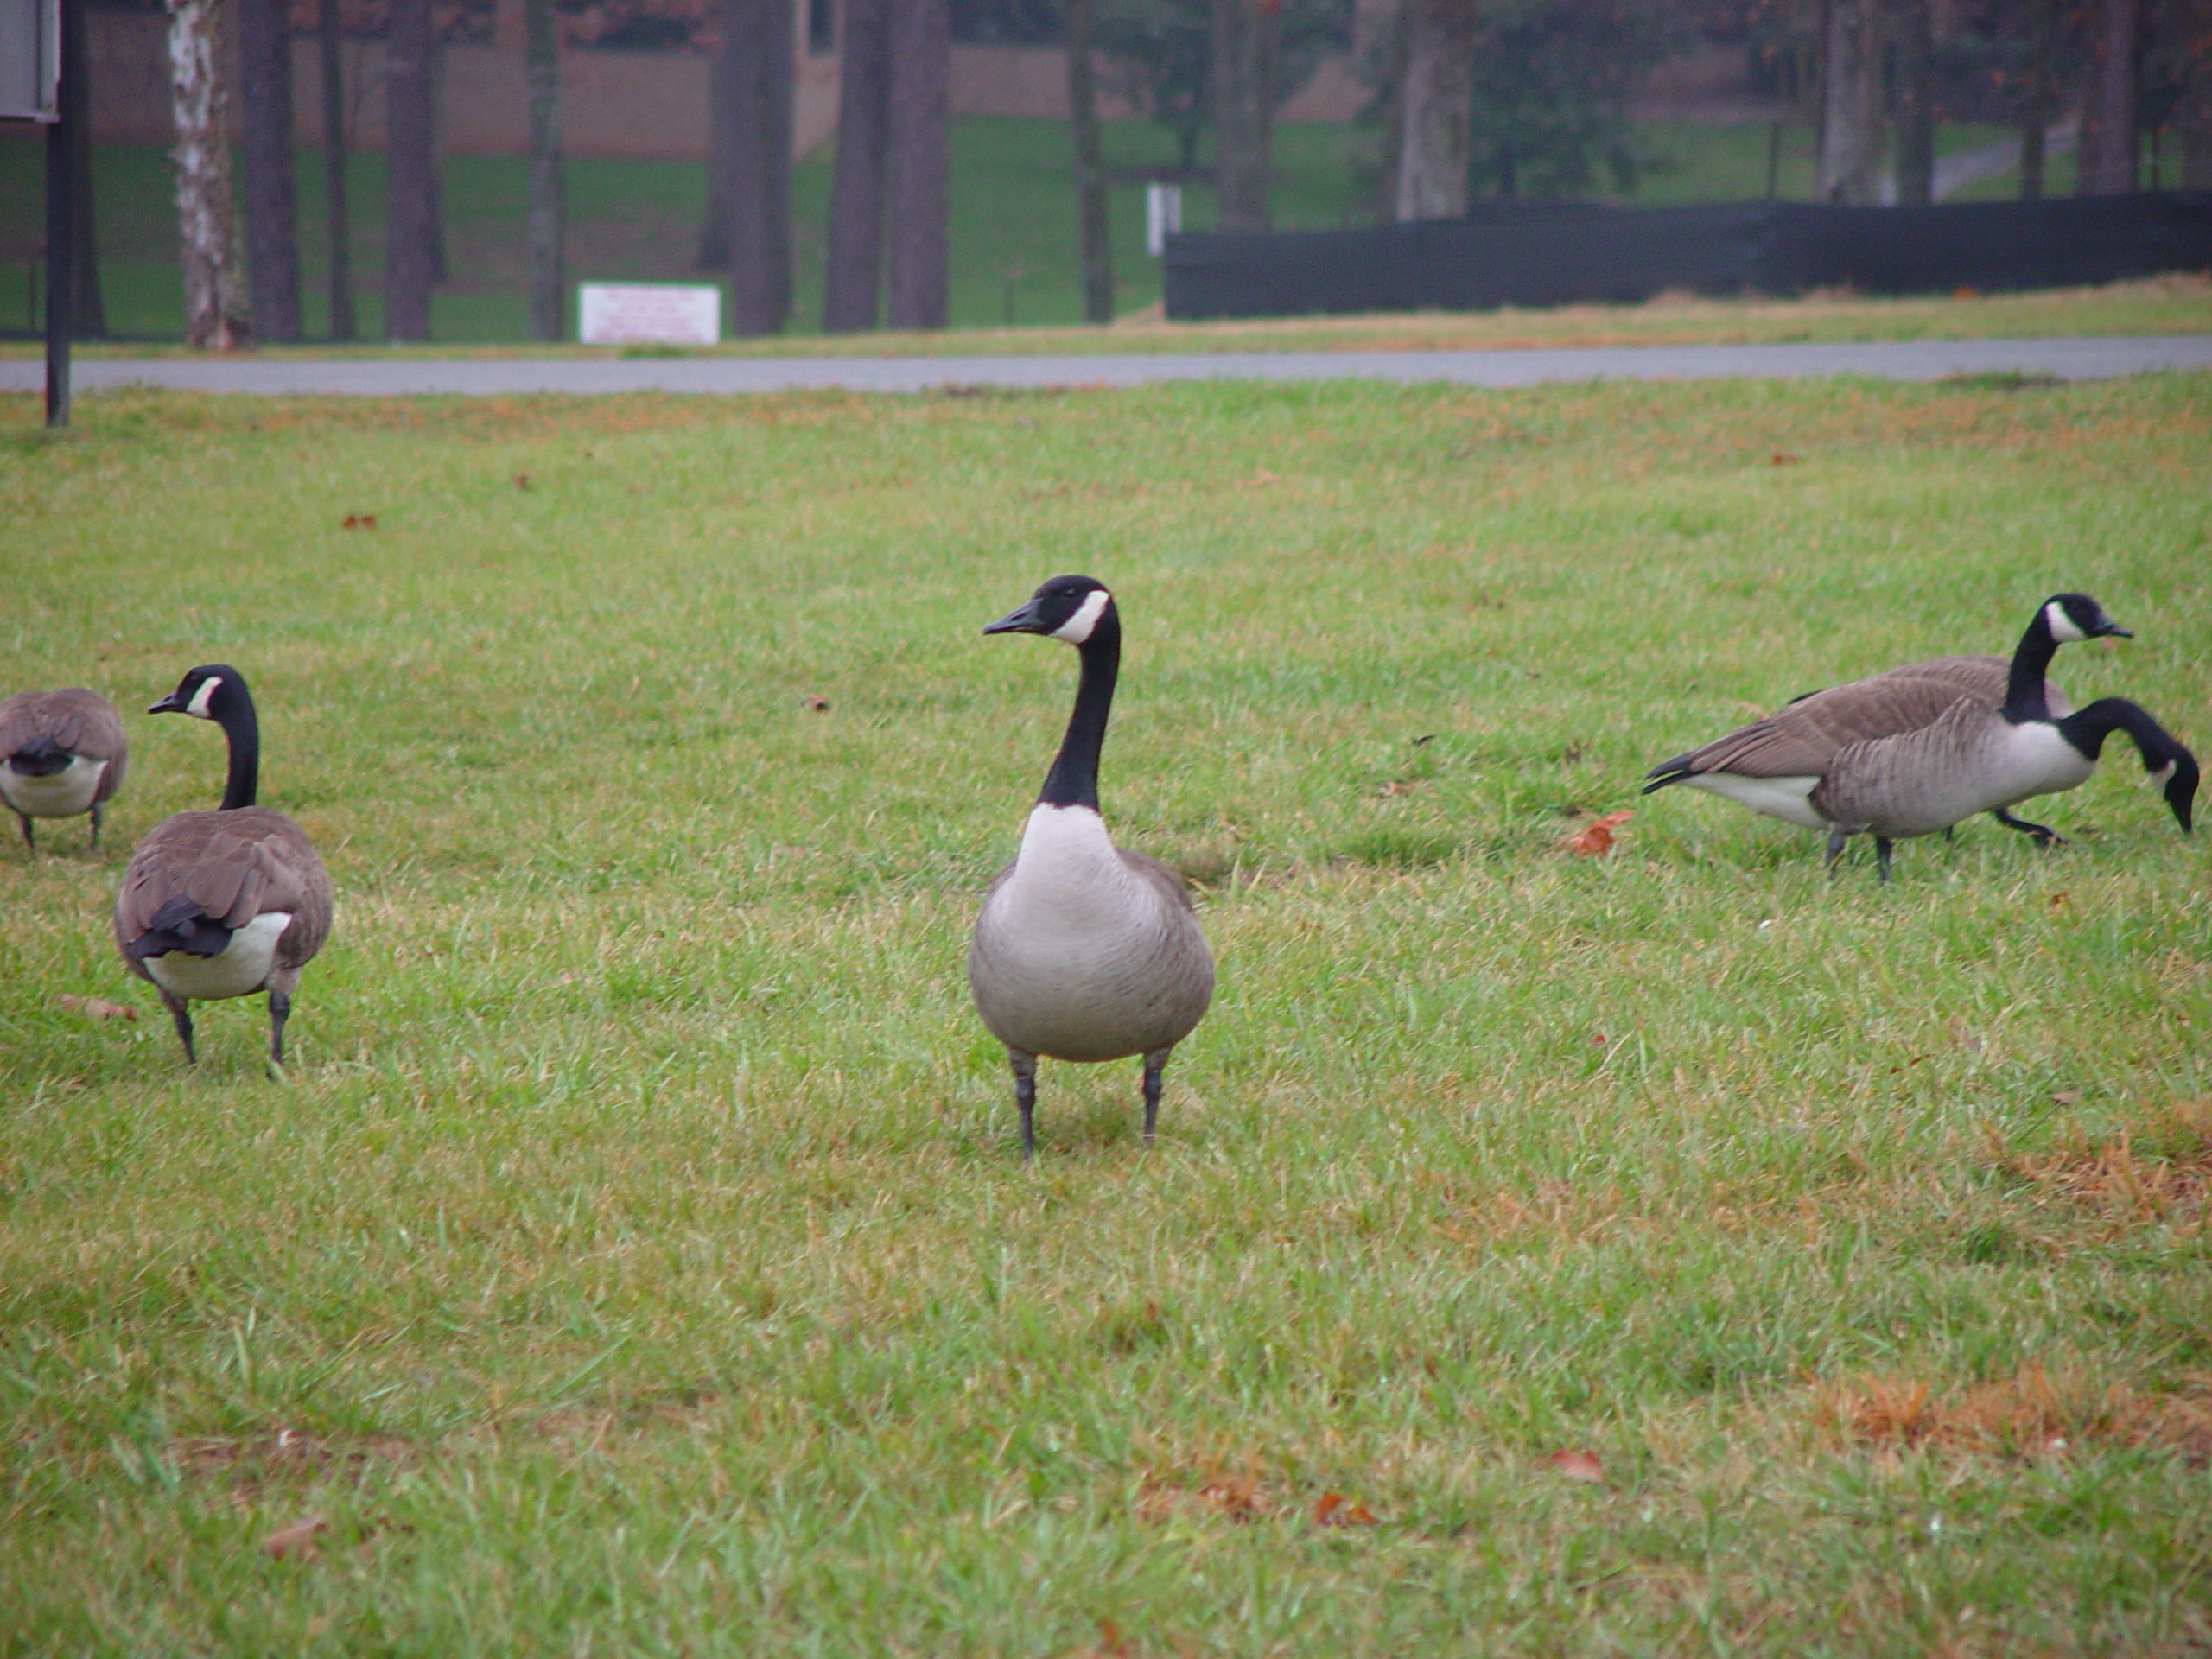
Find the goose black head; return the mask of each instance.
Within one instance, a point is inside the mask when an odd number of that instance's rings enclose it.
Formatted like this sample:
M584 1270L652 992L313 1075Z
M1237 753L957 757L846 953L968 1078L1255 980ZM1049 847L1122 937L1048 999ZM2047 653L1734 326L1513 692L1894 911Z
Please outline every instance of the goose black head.
M1083 575L1052 577L1039 586L1026 603L983 629L985 634L1023 632L1054 637L1080 647L1098 633L1101 622L1115 614L1111 594L1103 583Z
M176 689L149 707L148 714L180 713L219 722L228 710L241 706L251 707L243 676L234 668L220 664L195 666L186 672Z
M2095 599L2081 593L2062 593L2050 597L2043 607L2043 619L2053 639L2061 642L2075 642L2098 637L2133 638L2132 633L2112 620Z
M2162 760L2147 754L2145 762L2153 781L2163 782L2164 798L2184 835L2193 833L2193 804L2200 782L2199 766L2192 754L2177 742Z

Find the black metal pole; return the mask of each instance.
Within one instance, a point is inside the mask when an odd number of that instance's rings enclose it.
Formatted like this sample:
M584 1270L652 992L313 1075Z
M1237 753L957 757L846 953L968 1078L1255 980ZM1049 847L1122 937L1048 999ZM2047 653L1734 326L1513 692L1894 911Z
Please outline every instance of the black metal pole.
M71 397L71 346L74 295L73 235L75 200L70 124L59 118L48 124L46 137L46 211L47 283L45 415L48 428L66 428L69 423ZM70 111L69 90L65 81L58 98L58 118Z

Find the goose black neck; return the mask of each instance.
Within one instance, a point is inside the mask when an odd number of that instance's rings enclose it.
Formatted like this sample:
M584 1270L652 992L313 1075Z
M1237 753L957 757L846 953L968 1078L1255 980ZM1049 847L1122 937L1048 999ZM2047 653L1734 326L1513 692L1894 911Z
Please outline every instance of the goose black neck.
M2089 760L2099 760L2105 741L2116 732L2124 732L2133 741L2148 769L2154 771L2177 758L2186 757L2189 752L2138 704L2123 698L2103 698L2053 722L2066 741Z
M242 693L229 700L216 718L226 735L228 748L228 771L226 791L218 810L226 810L254 805L257 800L259 744L257 714L251 701Z
M1081 666L1076 700L1060 747L1039 798L1039 804L1098 810L1097 777L1099 760L1117 679L1121 642L1118 616L1110 603L1099 617L1089 639L1077 647Z
M2046 691L2047 673L2059 643L2050 630L2046 607L2039 607L2020 639L2012 658L2009 672L2006 700L2002 712L2005 719L2013 724L2050 719Z

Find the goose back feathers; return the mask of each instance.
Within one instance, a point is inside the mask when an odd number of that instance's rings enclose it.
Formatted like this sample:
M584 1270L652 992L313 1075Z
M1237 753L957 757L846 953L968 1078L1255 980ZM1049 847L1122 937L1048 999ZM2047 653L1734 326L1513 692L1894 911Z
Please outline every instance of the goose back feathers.
M221 724L229 744L229 772L222 804L216 810L180 812L161 822L141 840L126 870L114 912L114 938L128 971L154 984L171 1014L188 1061L195 1058L189 1002L269 992L271 1020L270 1062L282 1065L283 1029L301 970L327 939L333 916L332 892L325 869L305 833L283 814L255 804L259 746L257 714L242 676L226 664L196 667L149 713L186 713Z
M1168 1053L1197 1026L1209 1007L1216 981L1211 956L1181 878L1159 861L1114 847L1098 808L1097 767L1118 673L1121 626L1111 594L1090 577L1068 576L1049 580L1023 605L984 632L1047 634L1075 646L1081 662L1077 693L1063 741L1025 827L1019 853L988 889L969 942L969 965L972 996L986 1026L1006 1047L1015 1080L1025 1158L1033 1154L1034 1062L1040 1056L1081 1063L1144 1056L1145 1138L1151 1141Z
M25 845L35 851L32 819L91 815L90 846L97 849L105 804L114 798L124 781L128 762L128 740L118 715L106 699L87 688L77 687L49 691L24 691L0 702L0 798L18 817Z

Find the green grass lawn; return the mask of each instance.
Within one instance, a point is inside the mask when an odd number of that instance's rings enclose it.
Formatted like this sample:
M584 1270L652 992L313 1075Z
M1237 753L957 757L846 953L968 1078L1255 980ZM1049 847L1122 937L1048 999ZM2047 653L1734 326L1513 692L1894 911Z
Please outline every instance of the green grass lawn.
M1077 324L1081 308L1070 148L1062 123L972 117L952 124L950 315L963 331ZM568 165L571 280L711 281L694 264L705 189L704 164L581 159ZM433 337L447 343L526 340L526 164L521 158L451 156L442 164L451 278L433 298ZM156 146L103 144L95 154L96 209L108 326L123 336L175 337L182 329L170 162ZM1768 127L1670 121L1649 123L1640 135L1654 163L1626 200L1643 207L1758 198L1766 194ZM1363 128L1285 123L1277 129L1275 213L1281 228L1328 228L1367 219L1376 136ZM35 320L33 269L42 199L40 147L22 132L0 133L0 330L29 328ZM832 150L825 145L797 167L794 181L796 297L791 334L817 345ZM383 156L368 151L352 157L348 188L354 223L353 261L362 338L373 342L381 332ZM1143 312L1160 301L1160 264L1144 253L1142 187L1126 183L1112 191L1118 315ZM321 153L304 150L299 157L305 330L315 339L328 331ZM1104 126L1108 163L1119 169L1167 166L1176 158L1169 135L1149 123L1114 122ZM1785 200L1809 196L1813 166L1809 132L1786 129L1777 189ZM1941 128L1939 146L1948 152L2004 136L1995 128ZM1194 230L1211 226L1211 188L1185 188L1185 223ZM2011 195L2018 187L2000 179L1976 186L1970 195ZM2052 190L2069 189L2068 161L2056 164Z
M1984 819L1827 877L1815 836L1686 791L1637 798L1645 767L1804 690L1909 658L2009 645L2046 593L2086 588L2138 636L2061 655L2072 696L2132 696L2202 753L2212 746L2212 380L2158 376L2082 386L1707 383L1523 390L1219 385L1044 395L291 402L101 393L49 438L29 397L0 397L0 558L10 576L8 688L89 682L127 710L133 772L96 855L74 820L0 870L0 1653L2181 1654L2212 1642L2212 882L2121 745L2088 787L2037 807L2075 845L2048 855ZM1004 1063L967 1006L964 931L1042 776L1072 692L1071 652L978 630L1056 570L1114 582L1129 641L1103 788L1117 834L1194 875L1223 989L1170 1071L1159 1146L1139 1144L1136 1064L1044 1069L1036 1166L1020 1163ZM204 1007L196 1072L107 938L117 875L144 828L219 791L219 734L136 712L200 660L239 665L262 700L264 795L315 836L338 887L338 929L297 995L287 1084L264 1080L260 1002ZM1630 806L1611 856L1569 856L1564 834ZM126 1003L137 1020L87 1019L62 993Z

